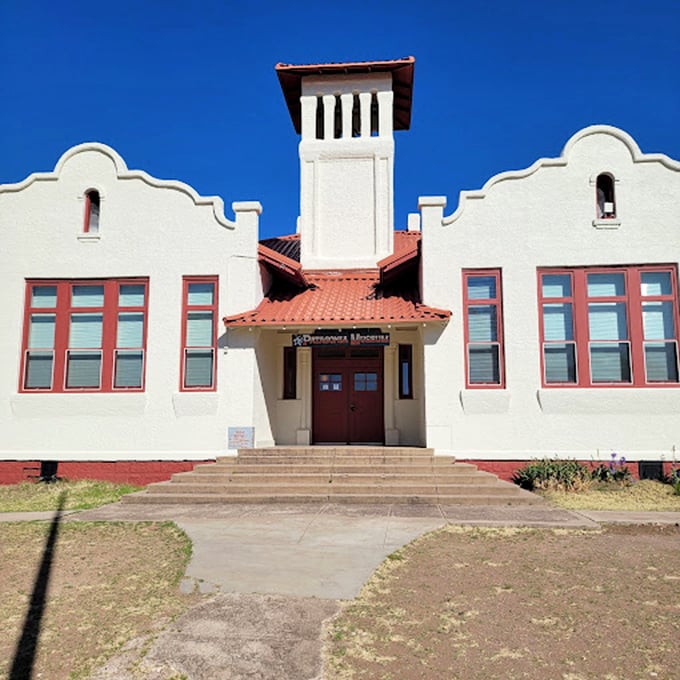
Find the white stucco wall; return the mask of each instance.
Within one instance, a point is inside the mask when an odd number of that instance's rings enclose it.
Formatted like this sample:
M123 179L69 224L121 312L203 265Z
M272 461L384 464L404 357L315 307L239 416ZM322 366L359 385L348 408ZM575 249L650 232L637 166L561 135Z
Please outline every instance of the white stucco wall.
M25 459L47 456L72 460L119 459L201 459L225 452L227 427L253 425L259 381L253 344L238 338L232 350L222 328L221 317L255 306L262 296L257 253L259 203L234 203L235 220L225 219L221 198L200 196L190 187L179 182L158 180L138 171L129 171L118 154L107 146L92 143L75 147L63 155L53 172L33 175L20 184L0 186L0 276L2 284L4 317L0 332L0 458ZM149 277L145 390L141 393L19 393L19 377L26 279L119 278L124 277ZM183 394L179 389L182 277L188 275L219 275L217 391ZM83 236L84 193L95 188L102 198L99 236Z
M644 155L626 133L606 125L583 129L569 140L560 158L539 160L525 171L505 173L490 179L481 191L462 192L456 212L444 218L445 197L421 198L422 226L423 299L427 304L452 310L451 320L439 337L435 328L425 338L425 375L427 444L464 458L519 459L556 455L583 458L608 458L613 450L632 459L671 459L680 443L680 388L608 388L578 389L541 386L537 267L561 266L675 264L680 260L680 163L658 154ZM462 269L501 268L502 274L506 389L465 389ZM605 171L616 177L616 221L595 221L595 178Z

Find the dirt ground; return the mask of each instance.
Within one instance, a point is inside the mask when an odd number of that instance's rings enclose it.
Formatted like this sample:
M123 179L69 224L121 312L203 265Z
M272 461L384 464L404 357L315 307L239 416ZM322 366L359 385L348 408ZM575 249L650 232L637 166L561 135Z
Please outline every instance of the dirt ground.
M353 603L349 603L326 630L326 679L368 678L372 680L451 679L622 680L641 678L680 678L680 526L651 526L612 526L602 531L466 528L451 526L422 538L391 556Z
M197 595L181 595L178 586L189 556L190 546L187 536L171 523L64 523L59 528L54 546L44 562L45 548L51 527L49 523L0 523L0 678L40 678L52 680L83 678L131 638L151 639L165 626L199 600ZM22 651L14 664L18 640ZM41 564L48 567L41 575Z

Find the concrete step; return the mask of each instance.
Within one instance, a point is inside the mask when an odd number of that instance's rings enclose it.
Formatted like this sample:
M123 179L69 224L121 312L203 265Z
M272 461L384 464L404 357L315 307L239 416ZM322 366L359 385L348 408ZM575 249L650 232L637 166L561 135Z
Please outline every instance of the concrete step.
M411 504L434 505L487 505L539 504L543 501L534 494L507 496L457 494L453 495L439 494L410 496L386 494L345 494L331 495L287 494L273 495L269 494L255 495L231 494L227 495L209 494L157 494L151 495L143 492L122 497L124 503L173 504L265 504L281 503L290 504L324 503L361 504Z
M477 485L464 485L452 483L419 483L404 479L360 484L333 482L311 484L306 481L292 478L288 480L270 484L253 482L247 485L231 484L195 484L187 483L177 484L166 482L149 485L147 489L149 494L161 494L172 493L197 495L208 494L221 495L235 493L241 495L258 495L269 494L273 495L300 494L339 495L348 494L376 493L397 494L409 496L439 494L453 495L457 493L468 495L517 495L517 490L510 485L491 484Z
M325 471L301 472L297 470L289 472L282 471L270 472L235 470L223 474L195 475L186 472L173 474L171 481L175 484L197 483L204 485L236 485L258 483L278 483L291 479L302 482L324 484L322 483L342 482L356 484L380 483L389 481L408 480L421 483L445 482L470 485L475 484L483 485L497 483L497 477L489 473L460 473L454 470L435 473L431 472L390 472L378 470L353 472L337 471Z
M145 492L124 496L124 503L304 503L315 502L360 503L488 504L493 503L540 503L541 499L467 463L456 463L453 457L435 457L431 450L406 447L283 447L277 448L241 450L237 457L220 457L217 463L197 465L192 472L175 473L169 481L150 485Z
M278 459L284 457L299 457L307 455L321 457L345 456L362 458L368 456L396 456L414 458L430 458L435 454L432 449L416 447L407 447L359 446L324 446L290 446L244 449L239 450L238 458L247 459L261 457L266 457ZM230 457L218 457L217 462L228 461Z

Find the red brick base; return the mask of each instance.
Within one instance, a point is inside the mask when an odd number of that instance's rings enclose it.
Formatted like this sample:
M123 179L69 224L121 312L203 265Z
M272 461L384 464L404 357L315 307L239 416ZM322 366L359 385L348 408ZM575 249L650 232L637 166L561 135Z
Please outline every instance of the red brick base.
M476 460L456 458L456 462L469 463L476 465L478 469L484 471L492 473L501 479L507 481L512 481L513 474L519 469L530 463L531 461L522 460L508 461L486 460ZM637 461L628 461L627 466L633 478L639 479L639 470ZM663 461L663 471L665 475L671 475L672 463L668 461ZM599 464L589 460L590 461L578 461L582 464L593 469ZM606 463L608 461L601 461Z
M129 483L142 486L155 482L169 480L173 473L193 470L194 466L198 464L212 461L157 461L59 461L57 472L59 478L73 480L92 479L122 483ZM34 479L40 474L40 461L0 461L0 484L13 484Z

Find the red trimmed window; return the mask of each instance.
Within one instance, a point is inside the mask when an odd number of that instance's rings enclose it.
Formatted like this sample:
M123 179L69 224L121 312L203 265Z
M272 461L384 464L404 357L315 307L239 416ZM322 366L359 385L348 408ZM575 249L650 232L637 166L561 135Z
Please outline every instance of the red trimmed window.
M464 317L466 354L466 387L476 388L493 387L504 387L504 360L502 320L501 273L498 268L489 270L467 270L463 272Z
M148 279L110 279L104 280L61 281L27 281L20 391L77 392L140 391L144 389Z
M99 233L100 205L100 196L98 191L94 190L89 190L85 196L85 208L84 233L95 234Z
M189 391L198 390L215 390L217 334L217 276L208 277L184 277L183 284L181 389Z
M399 344L398 349L399 377L399 399L413 399L412 373L412 345L408 344Z
M538 270L543 385L548 386L572 386L583 387L616 386L643 387L677 385L679 381L678 358L678 314L677 271L674 266L630 266L626 267L550 269Z

